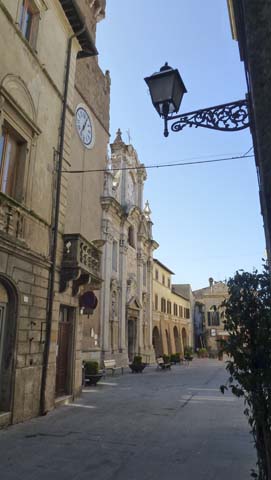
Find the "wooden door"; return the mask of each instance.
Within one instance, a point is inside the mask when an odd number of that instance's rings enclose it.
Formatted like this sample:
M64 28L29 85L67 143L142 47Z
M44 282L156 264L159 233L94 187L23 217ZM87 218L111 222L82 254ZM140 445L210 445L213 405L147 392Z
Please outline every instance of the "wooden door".
M128 355L129 361L133 361L135 353L136 353L136 320L134 319L129 319L128 322Z
M60 308L60 313L58 335L57 353L56 364L56 396L64 395L69 393L69 375L71 360L72 330L72 309L62 306Z
M1 371L1 366L3 354L4 344L5 325L5 309L6 311L5 305L0 303L0 373Z

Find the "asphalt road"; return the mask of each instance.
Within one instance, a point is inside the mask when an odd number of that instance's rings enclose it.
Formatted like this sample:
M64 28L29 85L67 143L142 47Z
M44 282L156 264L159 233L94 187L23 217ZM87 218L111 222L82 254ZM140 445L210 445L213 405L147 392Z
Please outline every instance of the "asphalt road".
M0 480L168 480L250 480L250 470L256 463L255 453L246 420L243 415L243 402L229 394L221 395L218 386L225 381L226 374L223 362L203 359L193 361L190 366L175 366L169 371L157 371L155 367L148 367L143 374L130 374L107 376L97 387L85 388L82 396L71 405L61 407L46 416L0 431Z

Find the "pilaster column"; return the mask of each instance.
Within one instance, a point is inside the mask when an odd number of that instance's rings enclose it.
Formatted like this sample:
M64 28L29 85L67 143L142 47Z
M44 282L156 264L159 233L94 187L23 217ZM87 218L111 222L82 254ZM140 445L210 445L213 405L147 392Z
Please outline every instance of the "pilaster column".
M127 253L128 249L126 236L123 231L120 238L119 253L120 260L119 258L120 283L120 294L119 296L120 300L119 317L120 321L119 326L119 349L122 351L126 350L126 300L127 278Z
M153 262L151 258L149 258L147 262L147 291L148 297L147 308L148 330L148 337L149 342L148 343L150 351L152 351L153 347L152 342L153 320Z
M138 183L137 181L138 188L138 192L137 205L142 212L143 209L143 193L144 181L146 178L146 172L143 170L138 170L137 175Z
M103 220L103 239L107 241L104 246L103 257L102 274L103 282L101 292L101 326L102 348L103 352L108 351L109 347L109 326L110 304L110 281L112 273L112 249L113 237L109 230L110 226L109 220Z
M140 241L138 252L137 255L137 292L138 298L141 304L142 304L143 281L143 257L141 243ZM139 313L139 321L137 335L137 349L139 353L141 353L144 345L143 344L143 309L142 307Z

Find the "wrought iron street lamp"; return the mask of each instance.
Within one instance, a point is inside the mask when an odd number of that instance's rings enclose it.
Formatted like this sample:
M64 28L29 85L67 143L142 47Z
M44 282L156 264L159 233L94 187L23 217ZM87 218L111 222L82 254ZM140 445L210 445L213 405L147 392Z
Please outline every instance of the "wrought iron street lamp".
M190 112L179 115L174 115L179 109L183 96L187 91L182 79L178 70L171 67L166 63L157 73L145 78L145 80L149 88L152 102L159 115L164 119L164 136L168 137L168 120L172 121L171 130L175 132L181 131L186 126L192 127L192 126L230 132L242 130L250 126L248 107L248 101L245 99Z

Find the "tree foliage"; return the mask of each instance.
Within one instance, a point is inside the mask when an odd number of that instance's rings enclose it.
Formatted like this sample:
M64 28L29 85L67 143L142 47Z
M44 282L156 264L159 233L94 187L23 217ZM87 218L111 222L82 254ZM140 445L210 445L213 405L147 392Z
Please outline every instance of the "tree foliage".
M262 273L255 271L251 273L240 271L236 272L235 276L228 281L229 298L222 303L225 317L224 327L228 334L227 339L222 342L222 348L229 358L226 364L226 368L229 373L228 383L220 387L223 394L226 389L230 389L235 396L244 398L245 406L244 413L248 418L257 452L257 460L258 472L253 471L252 476L260 480L271 480L271 284L270 273L265 266Z

